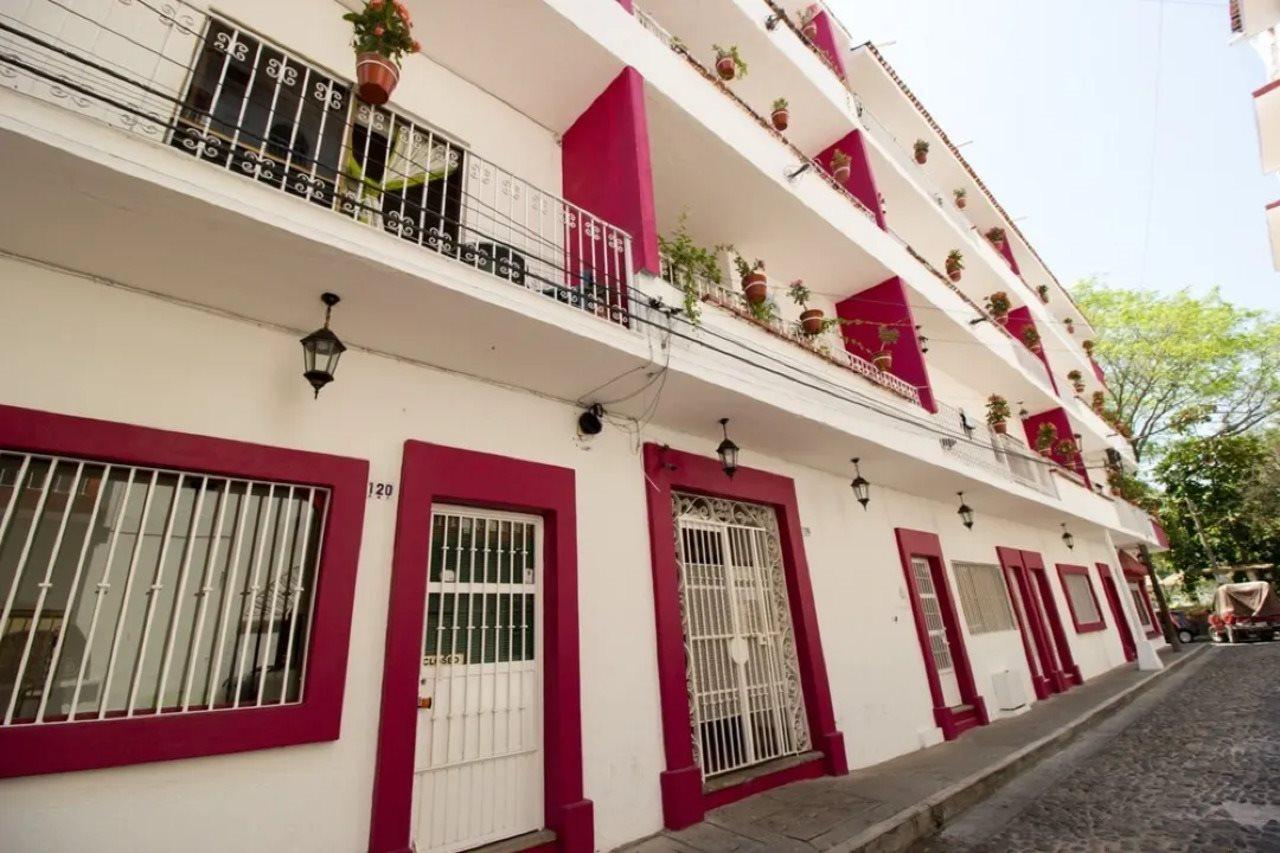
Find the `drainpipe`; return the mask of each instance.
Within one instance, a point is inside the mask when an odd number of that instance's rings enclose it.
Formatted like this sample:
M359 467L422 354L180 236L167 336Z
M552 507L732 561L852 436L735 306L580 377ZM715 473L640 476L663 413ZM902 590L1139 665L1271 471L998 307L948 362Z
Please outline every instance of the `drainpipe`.
M1146 544L1140 544L1138 548L1139 557L1146 569L1156 599L1165 638L1174 652L1182 651L1182 645L1174 628L1163 591L1155 572L1149 550Z

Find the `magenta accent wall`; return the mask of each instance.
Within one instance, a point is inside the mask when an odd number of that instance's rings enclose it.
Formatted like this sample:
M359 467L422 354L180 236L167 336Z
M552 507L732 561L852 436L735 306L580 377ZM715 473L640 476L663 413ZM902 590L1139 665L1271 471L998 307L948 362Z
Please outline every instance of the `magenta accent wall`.
M566 199L630 233L632 240L633 268L656 274L660 273L651 161L642 76L633 68L626 67L564 133L562 146L563 192Z
M830 59L841 79L846 79L846 72L844 63L834 35L834 25L828 13L824 10L814 18L817 32L813 40L815 45Z
M816 158L824 170L831 174L831 157L836 149L840 149L851 158L851 172L849 180L844 183L845 188L873 212L877 223L882 229L887 228L874 174L871 168L864 139L860 130L854 130L821 152Z
M633 5L632 0L618 0L618 2L626 11L630 13L634 13Z
M1001 253L1006 259L1014 273L1020 276L1020 269L1013 252L1010 241L1006 239Z
M882 324L895 324L901 333L898 342L889 349L893 355L892 374L917 387L922 406L930 412L937 412L924 358L915 328L915 321L902 284L898 277L893 277L844 300L836 305L837 315L843 320L855 321L843 327L846 349L854 355L869 361L880 348L878 337L878 326Z
M1059 407L1035 414L1022 420L1028 443L1034 450L1037 432L1041 423L1050 422L1056 427L1058 435L1058 441L1068 438L1074 439L1074 428L1065 409ZM1051 457L1058 463L1075 471L1083 477L1086 484L1092 489L1091 481L1083 462L1079 457L1073 462L1069 463L1054 450Z
M1099 382L1106 384L1106 378L1103 370L1092 357L1089 358L1094 373Z
M1029 308L1025 306L1011 310L1008 316L1007 328L1017 339L1019 345L1026 346L1022 341L1023 328L1029 327L1036 328L1034 321L1031 317ZM1044 344L1042 334L1042 350L1039 354L1033 352L1044 365L1054 392L1061 396L1052 367L1048 361L1047 350Z

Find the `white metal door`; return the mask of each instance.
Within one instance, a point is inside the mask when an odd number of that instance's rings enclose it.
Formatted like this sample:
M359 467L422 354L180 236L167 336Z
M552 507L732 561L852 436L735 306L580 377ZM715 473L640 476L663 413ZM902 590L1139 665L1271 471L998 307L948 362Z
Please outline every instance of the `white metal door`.
M542 522L537 517L483 510L438 506L433 513L415 758L414 837L416 851L458 851L542 828L543 824L542 688L541 684L542 640L540 594L542 579Z
M947 708L961 704L961 697L941 606L937 594L929 561L921 557L912 557L911 563L919 601L929 638L930 650L941 684L944 702Z
M677 494L672 497L676 524L694 756L705 778L806 750L810 746L774 512L766 507L709 498Z

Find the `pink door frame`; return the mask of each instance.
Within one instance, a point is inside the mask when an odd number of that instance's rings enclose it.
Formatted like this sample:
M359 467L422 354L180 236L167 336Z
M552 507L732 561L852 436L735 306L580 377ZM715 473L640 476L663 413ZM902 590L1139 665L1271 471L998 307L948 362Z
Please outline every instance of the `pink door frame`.
M1018 549L998 546L996 550L1000 562L1011 582L1011 594L1014 586L1021 602L1020 625L1032 680L1037 699L1043 699L1055 692L1064 692L1069 686L1067 675L1061 668L1050 638L1040 595L1032 586L1034 582L1031 568L1027 563L1026 556L1036 556Z
M1055 645L1060 668L1067 678L1067 687L1083 684L1083 677L1073 655L1052 588L1045 564L1037 552L1023 551L1023 560L1036 584L1040 599L1040 604L1046 616L1050 633Z
M580 699L575 476L571 469L415 441L405 441L392 568L369 848L372 853L408 853L410 846L418 688L429 556L430 518L434 503L449 503L533 514L544 519L543 641L545 822L557 835L554 849L585 853L594 847L593 803L584 797Z
M1119 597L1119 593L1109 566L1100 562L1095 564L1098 570L1106 597L1116 625L1118 635L1126 661L1134 661L1136 657L1136 646L1135 641Z
M1151 597L1148 586L1148 577L1146 569L1138 559L1121 550L1118 553L1123 573L1126 579L1126 592L1128 592L1128 581L1133 581L1137 583L1152 627L1145 632L1146 637L1150 639L1162 636L1162 630L1151 602Z
M969 729L990 722L984 699L978 694L945 567L945 562L938 536L932 533L901 528L896 528L895 533L933 704L934 717L946 740L952 740ZM969 710L946 705L938 666L933 656L927 627L911 562L913 557L925 558L928 562L944 624L963 705L969 705Z
M791 479L741 466L732 479L726 476L717 460L648 443L643 454L654 588L656 635L666 770L659 776L665 826L676 830L702 821L706 811L788 782L823 775L844 775L848 770L842 732L837 731L807 563L805 559L794 486ZM823 752L823 757L710 792L704 791L701 770L694 762L680 593L679 570L675 549L676 533L671 507L673 490L762 504L776 512L802 687L814 751Z

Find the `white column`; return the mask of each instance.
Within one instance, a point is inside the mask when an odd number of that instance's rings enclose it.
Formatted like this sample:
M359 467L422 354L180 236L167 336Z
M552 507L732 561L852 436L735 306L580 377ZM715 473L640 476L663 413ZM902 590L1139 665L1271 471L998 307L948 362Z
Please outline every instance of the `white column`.
M1128 622L1130 632L1134 640L1139 671L1158 671L1165 667L1140 622L1134 609L1135 604L1129 590L1127 579L1122 567L1119 563L1118 550L1112 540L1110 530L1103 530L1111 553L1116 555L1112 571L1122 609Z

